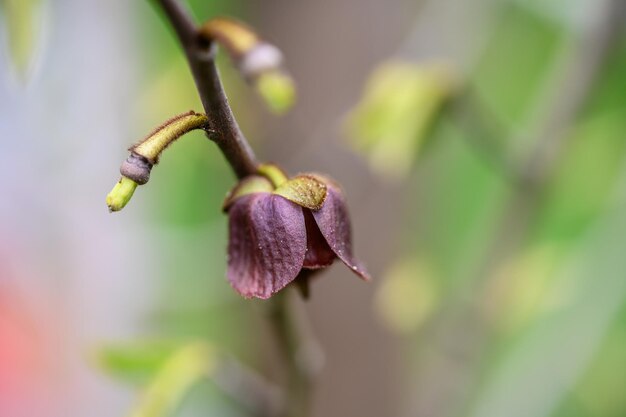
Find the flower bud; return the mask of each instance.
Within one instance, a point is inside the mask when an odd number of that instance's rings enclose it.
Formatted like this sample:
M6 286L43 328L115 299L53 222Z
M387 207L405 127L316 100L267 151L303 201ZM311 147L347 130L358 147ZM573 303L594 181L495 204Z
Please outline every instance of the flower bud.
M129 202L133 195L138 183L128 178L123 176L114 187L111 192L107 195L106 200L107 205L112 213L121 210Z
M264 175L251 176L241 181L228 195L224 206L229 215L228 278L235 290L245 297L268 298L295 280L303 288L308 288L308 279L311 271L325 268L338 258L356 274L366 280L370 279L366 269L352 254L351 229L346 203L341 190L332 180L316 174L297 175L290 179L275 178L279 186ZM263 174L283 172L272 165L260 167Z

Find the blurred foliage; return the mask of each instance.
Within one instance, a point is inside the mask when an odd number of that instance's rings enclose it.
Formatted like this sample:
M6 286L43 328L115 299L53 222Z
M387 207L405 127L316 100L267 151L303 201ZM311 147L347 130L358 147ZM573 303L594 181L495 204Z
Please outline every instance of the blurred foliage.
M288 75L280 71L271 71L261 74L255 82L257 91L265 101L269 108L276 114L284 114L293 107L296 99L296 90L294 82Z
M402 334L409 334L416 331L430 316L438 303L437 275L431 269L426 261L412 258L399 261L387 272L377 294L376 305L379 315L385 325Z
M596 225L587 232L555 277L554 287L543 294L543 298L551 299L552 306L537 317L528 328L502 341L506 344L504 353L491 364L492 369L482 391L475 401L474 412L469 415L484 417L506 415L511 416L550 415L562 402L564 398L576 384L584 370L605 341L607 329L615 322L626 298L626 282L623 275L626 270L626 260L619 245L615 245L626 232L626 223L620 214L626 206L626 199L622 198L614 205L617 210L606 214ZM624 387L614 386L610 389L623 392Z
M170 355L158 370L152 381L148 384L143 394L133 410L128 417L166 417L170 415L178 408L183 397L187 395L191 388L203 379L210 376L214 367L214 354L211 347L203 343L196 343L183 346Z
M167 360L176 350L178 343L172 342L155 341L151 342L138 343L131 345L103 347L96 352L96 358L98 365L111 375L124 380L135 383L145 383L154 377L154 376Z
M514 335L523 330L538 317L552 310L560 301L554 298L557 294L552 294L554 284L550 278L554 276L560 257L558 247L543 246L533 246L508 261L503 263L495 273L487 289L483 302L486 315L493 319L493 325L501 332L506 335Z
M445 383L429 379L428 384L439 384L454 412L429 409L430 415L509 416L620 416L626 414L626 383L623 358L626 298L624 247L624 186L626 130L626 43L623 31L576 121L564 131L566 145L556 161L552 174L537 194L523 190L508 175L487 164L484 151L502 157L519 154L535 145L533 137L523 134L534 130L544 93L564 49L581 34L580 13L570 13L562 0L560 9L555 2L509 2L501 6L487 44L468 79L486 113L503 131L485 139L485 131L466 130L452 110L442 107L439 122L422 140L433 142L416 167L414 208L410 210L405 240L412 244L389 269L377 295L377 309L390 328L422 335L422 329L435 326L445 340L463 340L448 318L451 311L471 311L476 304L486 329L471 336L483 349L467 363L479 364L478 369L468 366L456 378L467 378L469 395L456 397L454 392L446 392ZM394 74L388 84L367 84L365 97L350 116L352 133L361 130L362 136L397 138L421 116L410 118L420 109L440 108L440 96L428 104L414 102L412 113L385 98L387 94L399 100L411 84ZM511 223L502 222L508 215L514 219L516 211L525 226L516 236ZM404 146L401 157L388 160L401 166L417 148ZM432 342L418 338L414 354L419 357ZM497 236L507 236L507 225L511 228L509 246L501 247ZM491 143L492 149L475 149L476 141ZM443 382L450 367L440 365ZM427 272L419 259L429 259ZM438 296L431 297L435 280ZM378 125L378 117L392 122ZM416 368L416 380L425 368ZM376 154L370 146L367 159ZM522 195L525 202L512 205ZM372 79L381 76L377 69Z
M19 79L23 82L27 81L29 76L32 71L35 58L38 51L41 35L44 0L0 0L0 11L3 23L2 26L6 32L5 35L7 40L8 52L11 62Z
M557 54L566 39L565 29L521 6L509 6L500 12L500 17L472 77L481 97L495 117L514 129L528 121L541 94L545 87L543 83L547 76ZM507 146L516 146L520 144L507 143ZM503 137L499 139L507 141L508 137Z
M400 179L406 176L411 168L423 141L442 107L457 87L451 68L443 62L436 62L417 64L398 61L385 63L375 70L368 81L361 101L348 117L346 124L347 133L354 148L366 156L373 170L387 179Z

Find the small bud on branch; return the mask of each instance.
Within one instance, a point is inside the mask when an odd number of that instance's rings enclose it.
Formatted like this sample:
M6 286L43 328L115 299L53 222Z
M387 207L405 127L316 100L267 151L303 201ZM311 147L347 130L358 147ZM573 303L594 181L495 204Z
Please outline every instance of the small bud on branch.
M110 211L115 212L121 210L130 200L137 186L148 183L152 167L158 163L160 155L166 148L183 135L193 130L206 128L208 120L206 115L192 111L173 117L158 127L143 140L129 149L132 154L121 164L120 171L122 177L107 197L106 201Z
M115 212L121 210L130 200L134 192L138 185L135 181L123 176L114 187L112 191L108 194L106 198L106 202L108 207L111 212Z
M204 128L208 120L207 116L203 114L191 111L186 113L173 117L158 127L143 140L129 149L132 152L143 157L153 165L157 164L161 153L178 138L191 131L197 129Z
M277 47L262 40L251 28L240 22L229 18L221 17L212 19L200 27L199 32L202 38L208 42L215 41L223 46L245 79L254 86L259 94L265 101L269 108L276 113L281 114L290 109L295 101L295 84L283 67L283 55Z

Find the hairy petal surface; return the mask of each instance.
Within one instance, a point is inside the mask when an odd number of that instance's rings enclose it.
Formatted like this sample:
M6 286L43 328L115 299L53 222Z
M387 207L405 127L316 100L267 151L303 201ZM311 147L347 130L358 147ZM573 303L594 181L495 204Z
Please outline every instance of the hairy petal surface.
M301 269L305 256L307 244L304 217L301 207L277 195L262 193L256 193L244 196L234 202L229 211L229 235L227 276L233 288L245 297L255 297L266 299L293 281Z
M304 208L303 210L306 228L307 240L307 249L303 265L303 268L310 269L320 269L329 266L335 260L336 256L321 233L310 210Z
M345 264L356 274L364 280L371 280L370 276L360 261L354 256L352 251L351 230L350 220L346 202L341 190L333 184L327 182L327 194L326 199L321 209L316 211L311 212L321 233L330 247L340 260Z
M321 209L326 197L327 188L325 183L310 175L298 175L280 185L273 193L280 195L289 200L303 207L315 210Z

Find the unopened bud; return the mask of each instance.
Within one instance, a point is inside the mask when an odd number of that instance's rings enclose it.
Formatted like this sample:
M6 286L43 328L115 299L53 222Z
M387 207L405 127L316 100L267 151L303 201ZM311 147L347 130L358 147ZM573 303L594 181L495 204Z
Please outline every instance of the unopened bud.
M135 181L123 176L114 187L111 192L107 195L106 200L107 205L112 213L121 210L129 202L132 197L134 192L138 185Z
M296 92L294 83L290 76L284 72L279 70L274 70L262 73L254 80L257 91L267 104L272 111L278 114L284 113L292 107L296 99Z
M276 46L263 42L257 45L252 49L243 55L239 63L239 67L243 75L247 78L254 78L261 73L274 70L280 68L283 62L283 56L280 50Z

